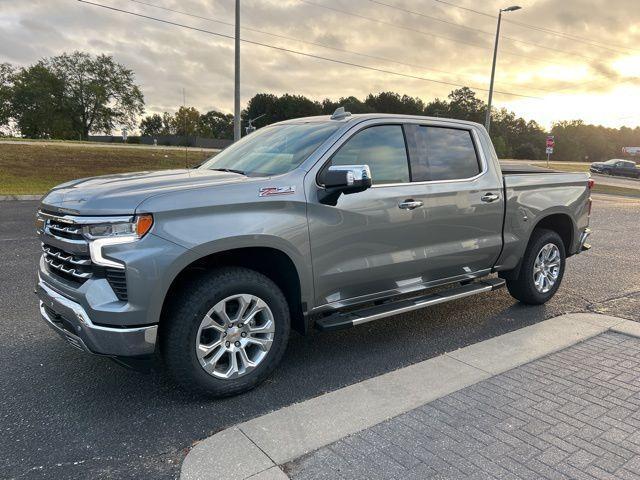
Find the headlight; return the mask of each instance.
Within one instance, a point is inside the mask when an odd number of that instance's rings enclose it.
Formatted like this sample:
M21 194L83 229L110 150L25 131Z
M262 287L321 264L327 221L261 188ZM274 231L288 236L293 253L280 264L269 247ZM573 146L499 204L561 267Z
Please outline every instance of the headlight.
M103 257L103 247L133 242L143 237L151 228L153 224L153 217L149 214L145 214L134 217L132 221L126 222L94 223L83 226L83 234L90 240L89 245L90 255L93 263L101 266L122 269L126 268L122 262Z
M153 224L153 217L149 214L136 216L131 222L101 223L86 225L83 228L83 234L90 240L105 238L128 238L132 240L142 238L151 228Z

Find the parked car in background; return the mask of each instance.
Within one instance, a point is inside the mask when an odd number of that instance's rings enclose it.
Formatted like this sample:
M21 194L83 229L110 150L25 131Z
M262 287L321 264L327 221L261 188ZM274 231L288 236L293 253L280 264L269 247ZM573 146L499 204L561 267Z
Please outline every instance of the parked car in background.
M612 159L605 162L595 162L591 164L590 171L596 173L609 175L622 176L634 178L640 178L640 170L634 161L619 159Z
M55 188L42 199L38 214L38 229L42 245L37 287L42 318L74 347L133 366L147 357L161 357L168 373L179 384L205 394L230 395L242 392L262 382L281 360L292 328L304 333L314 326L323 331L352 327L402 313L507 287L513 297L526 304L541 305L555 295L563 278L566 258L588 249L591 181L586 173L537 172L502 169L487 131L480 124L439 118L379 114L351 115L340 108L333 116L296 119L261 128L195 169L122 174L72 181Z

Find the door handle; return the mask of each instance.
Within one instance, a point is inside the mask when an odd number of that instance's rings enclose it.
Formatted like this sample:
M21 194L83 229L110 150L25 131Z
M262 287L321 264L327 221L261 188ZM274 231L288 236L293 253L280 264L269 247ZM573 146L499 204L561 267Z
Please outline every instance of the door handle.
M481 197L481 200L484 202L490 203L495 201L499 199L500 198L498 194L492 193L487 193Z
M423 202L421 201L417 201L410 199L409 199L399 203L398 207L401 209L410 210L423 206Z

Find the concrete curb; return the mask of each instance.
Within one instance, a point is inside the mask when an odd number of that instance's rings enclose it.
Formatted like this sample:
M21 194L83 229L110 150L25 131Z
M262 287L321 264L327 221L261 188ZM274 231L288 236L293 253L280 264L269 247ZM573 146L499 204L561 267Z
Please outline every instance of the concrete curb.
M11 201L32 200L39 200L44 196L42 195L0 195L0 201Z
M580 313L564 315L427 360L281 409L224 430L198 443L185 458L181 470L181 480L235 479L270 480L283 480L289 478L278 466L352 434L414 409L424 404L495 375L555 352L610 330L640 338L640 323L604 315Z

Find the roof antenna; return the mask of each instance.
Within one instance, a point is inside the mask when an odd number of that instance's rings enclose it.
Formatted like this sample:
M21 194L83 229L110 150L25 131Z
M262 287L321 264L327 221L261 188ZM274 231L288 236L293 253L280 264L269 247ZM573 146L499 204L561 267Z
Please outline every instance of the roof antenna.
M351 116L350 112L345 111L345 108L341 106L337 108L334 112L331 117L331 120L342 120L346 118L347 117Z

